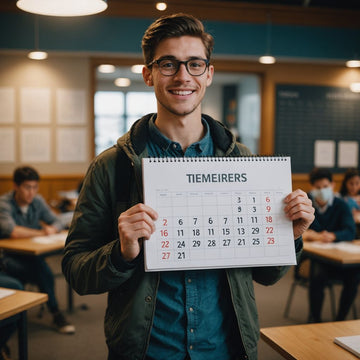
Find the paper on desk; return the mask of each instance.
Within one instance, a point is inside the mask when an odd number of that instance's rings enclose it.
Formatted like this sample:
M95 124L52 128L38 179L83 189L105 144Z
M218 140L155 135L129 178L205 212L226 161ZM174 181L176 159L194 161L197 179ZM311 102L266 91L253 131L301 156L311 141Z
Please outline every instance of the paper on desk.
M360 358L360 335L356 335L354 336L335 337L334 342L355 355Z
M331 243L313 242L309 244L310 246L324 249L338 249L342 251L353 253L360 253L360 246L353 243L352 242L342 241L343 242Z
M0 299L4 298L15 293L15 290L10 289L0 288Z
M53 235L43 236L34 237L33 236L32 241L40 244L51 244L59 242L64 242L64 245L67 235L66 231L65 233L51 234Z

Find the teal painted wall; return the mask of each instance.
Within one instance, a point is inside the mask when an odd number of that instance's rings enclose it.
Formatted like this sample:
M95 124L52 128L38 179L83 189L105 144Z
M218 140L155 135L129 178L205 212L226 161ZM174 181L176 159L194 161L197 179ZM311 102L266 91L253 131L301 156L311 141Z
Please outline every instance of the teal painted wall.
M96 16L69 18L39 16L39 48L50 51L82 52L98 54L104 53L123 54L141 54L141 39L144 31L154 19L127 18ZM279 57L318 60L328 59L333 60L346 60L360 53L360 29L272 25L271 30L271 54ZM215 44L214 55L219 57L232 56L258 56L264 54L267 49L267 24L236 23L217 21L205 21L205 28L215 37ZM0 13L0 50L31 50L34 46L34 15L30 14Z

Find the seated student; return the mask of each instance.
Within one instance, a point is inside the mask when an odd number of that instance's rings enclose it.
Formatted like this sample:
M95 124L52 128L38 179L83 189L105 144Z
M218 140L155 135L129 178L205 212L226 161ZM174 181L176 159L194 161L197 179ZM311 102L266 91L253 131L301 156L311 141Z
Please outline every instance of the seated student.
M315 219L308 230L303 235L304 241L317 241L326 243L344 241L352 241L355 237L355 224L350 209L343 200L335 196L333 191L334 185L331 172L325 169L314 169L310 174L310 182L312 186L312 190L308 196L312 199L315 210ZM342 279L343 285L338 313L335 320L344 320L356 296L360 271L352 268L341 268L313 260L311 264L312 277L309 288L310 308L310 322L321 322L321 313L324 296L324 289L329 279Z
M19 167L14 172L13 178L14 186L14 190L0 197L0 238L14 238L29 237L53 234L59 232L62 228L62 224L51 210L42 197L37 194L38 190L40 177L36 170L30 167ZM46 262L42 257L10 254L5 254L0 260L3 271L8 275L15 277L24 284L29 283L34 283L38 286L40 291L48 294L49 299L47 304L49 309L53 316L53 322L59 332L62 333L70 334L75 332L75 327L67 322L64 316L59 310L54 287L54 275Z
M360 172L356 169L348 169L345 174L342 183L340 190L340 194L342 198L346 201L350 208L352 212L355 222L360 224Z
M0 324L0 360L10 360L10 350L8 346L7 347L7 342L16 330L17 326L16 321L14 321L2 326ZM12 277L4 273L0 267L0 287L8 288L13 289L19 290L23 290L23 286L21 282L15 278Z

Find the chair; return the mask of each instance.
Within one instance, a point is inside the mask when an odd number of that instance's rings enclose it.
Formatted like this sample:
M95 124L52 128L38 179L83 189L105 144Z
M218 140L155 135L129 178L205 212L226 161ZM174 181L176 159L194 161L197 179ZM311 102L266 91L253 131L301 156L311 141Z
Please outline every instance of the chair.
M301 286L305 288L309 288L310 270L311 262L309 258L302 256L300 260L298 265L294 267L294 280L291 286L286 305L284 312L284 317L287 318L289 313L296 286ZM340 280L332 279L325 285L329 290L331 310L332 316L334 321L336 318L336 303L334 289L334 285L342 284ZM355 302L352 307L353 307L353 313L354 319L357 319L357 312Z

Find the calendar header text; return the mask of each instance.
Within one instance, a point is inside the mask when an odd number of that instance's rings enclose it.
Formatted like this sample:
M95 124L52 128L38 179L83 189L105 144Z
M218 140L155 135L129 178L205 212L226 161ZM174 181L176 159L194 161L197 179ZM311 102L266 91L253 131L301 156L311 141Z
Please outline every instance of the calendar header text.
M193 174L186 174L188 182L189 183L206 183L213 182L211 183L233 182L246 182L247 180L247 174L245 173L210 173L206 174L197 173Z

